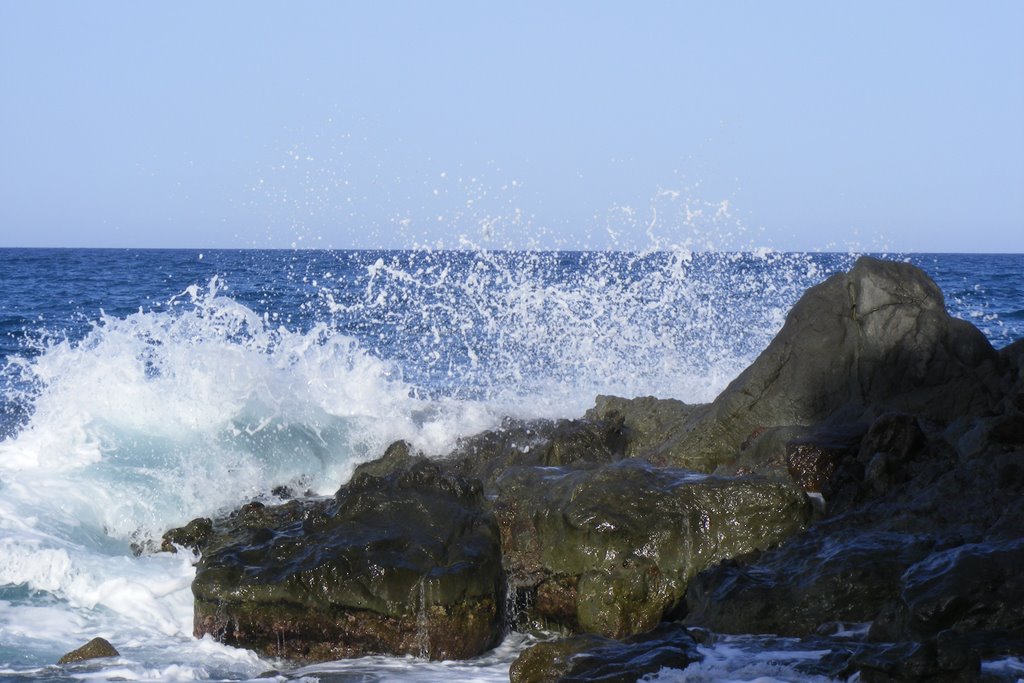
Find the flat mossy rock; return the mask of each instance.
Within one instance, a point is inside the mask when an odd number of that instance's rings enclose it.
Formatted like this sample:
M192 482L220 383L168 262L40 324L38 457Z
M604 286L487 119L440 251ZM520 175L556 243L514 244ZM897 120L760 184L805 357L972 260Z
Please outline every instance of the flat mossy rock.
M524 651L510 667L510 683L633 683L645 675L656 673L663 668L683 669L701 659L696 642L683 627L677 624L665 623L650 632L619 641L590 634L585 634L555 641L540 643Z
M430 462L420 462L382 477L362 475L340 489L334 499L247 510L217 526L221 536L208 543L192 586L195 599L195 636L210 634L225 643L253 649L265 655L304 661L322 661L371 653L410 654L437 659L470 658L493 646L500 637L504 587L497 525L494 516L484 509L480 483L444 472Z
M923 271L911 265L862 256L848 273L837 274L806 291L788 314L784 327L759 357L724 390L706 410L696 411L669 441L660 448L660 455L673 465L711 472L720 463L733 459L750 436L771 427L813 425L828 420L852 421L872 418L883 412L900 411L943 422L990 411L999 398L1003 360L977 328L947 314L941 290Z
M83 646L64 655L58 660L58 664L63 665L93 659L119 656L119 652L104 638L98 637L91 640Z
M726 558L773 546L806 527L811 511L805 495L792 483L773 482L758 478L722 478L669 468L657 468L641 460L630 459L591 469L527 467L510 468L497 480L498 492L494 505L501 530L505 566L513 596L513 621L521 628L554 628L572 632L592 632L615 639L650 630L679 607L689 580L699 571Z

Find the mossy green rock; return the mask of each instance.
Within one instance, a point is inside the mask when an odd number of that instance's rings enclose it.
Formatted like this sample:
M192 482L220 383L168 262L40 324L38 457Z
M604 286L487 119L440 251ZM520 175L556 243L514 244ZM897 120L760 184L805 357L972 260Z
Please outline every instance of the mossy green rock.
M172 529L163 535L160 550L164 552L176 553L178 546L200 551L213 534L213 521L209 518L198 518L191 521L183 527Z
M58 664L63 665L93 659L119 656L119 652L104 638L98 637L91 640L83 646L64 655L58 660Z
M226 643L247 647L267 655L307 661L325 660L371 653L410 654L438 659L471 657L491 647L501 635L499 614L504 594L498 531L494 515L484 510L480 483L443 472L433 463L421 462L383 477L359 476L328 501L294 502L274 508L248 507L222 523L199 563L194 583L196 636L209 633Z
M772 482L758 478L729 478L709 476L672 468L656 468L645 462L631 459L592 469L526 467L510 468L499 479L495 509L501 529L505 568L514 593L515 619L520 627L560 628L570 632L592 632L616 639L652 629L679 607L689 580L700 570L724 559L773 546L804 528L811 512L804 494L791 483Z

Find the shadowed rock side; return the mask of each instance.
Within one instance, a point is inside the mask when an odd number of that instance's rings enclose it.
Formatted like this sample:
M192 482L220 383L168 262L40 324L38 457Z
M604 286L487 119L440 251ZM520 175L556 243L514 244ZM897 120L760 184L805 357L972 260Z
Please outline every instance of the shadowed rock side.
M807 291L790 312L782 330L749 368L739 375L707 409L693 413L681 433L657 449L671 464L711 472L718 464L735 456L749 436L765 428L791 425L810 426L831 418L849 422L896 409L943 421L985 410L995 404L999 388L993 383L998 356L981 332L968 323L948 316L940 290L919 268L862 256L849 273L836 275Z
M727 633L771 633L808 637L827 628L830 622L869 622L869 640L839 659L846 668L829 673L841 677L860 671L862 680L977 680L979 657L1024 656L1024 554L1024 341L997 352L980 354L981 362L971 367L952 361L946 385L924 382L921 392L906 391L897 402L878 399L864 412L846 411L842 415L860 419L877 414L873 421L847 424L847 432L861 437L840 445L820 436L836 429L836 414L826 430L819 425L784 445L792 476L807 490L818 489L827 505L826 517L776 549L738 561L722 563L703 572L688 585L688 623ZM942 337L928 358L944 357ZM905 412L883 412L895 406Z
M412 654L437 659L472 657L493 646L498 635L504 582L501 567L497 528L493 515L483 510L479 483L441 472L437 466L421 462L406 470L379 477L357 477L330 501L288 504L277 508L245 508L221 523L203 553L193 585L196 636L209 633L226 643L252 648L264 654L302 660L325 660L371 653Z

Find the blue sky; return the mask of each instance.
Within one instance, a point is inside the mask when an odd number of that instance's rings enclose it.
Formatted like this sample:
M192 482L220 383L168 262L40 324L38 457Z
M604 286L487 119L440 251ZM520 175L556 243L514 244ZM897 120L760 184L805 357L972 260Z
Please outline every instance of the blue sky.
M1024 2L864 2L493 3L489 2L7 2L0 4L0 246L265 247L395 247L415 244L619 248L689 244L693 246L1024 252Z

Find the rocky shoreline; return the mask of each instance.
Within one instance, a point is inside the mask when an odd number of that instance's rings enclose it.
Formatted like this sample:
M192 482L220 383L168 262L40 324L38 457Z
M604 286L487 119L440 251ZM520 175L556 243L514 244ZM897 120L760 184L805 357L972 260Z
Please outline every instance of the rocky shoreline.
M198 520L167 533L164 548L190 547L201 551L194 583L195 633L300 663L373 653L408 654L436 659L470 658L494 646L508 630L558 632L567 639L526 650L511 670L513 681L631 680L665 666L680 668L699 658L695 643L719 633L766 633L809 638L830 654L808 665L808 672L842 678L860 672L860 680L979 680L981 659L1024 652L1024 340L997 352L974 326L948 315L938 286L914 266L863 257L853 268L806 291L766 350L710 404L696 406L669 399L601 397L583 419L504 423L503 428L463 439L453 454L420 454L398 441L379 459L362 465L333 498L298 498L278 507L251 503L217 520ZM867 626L843 638L853 623Z

